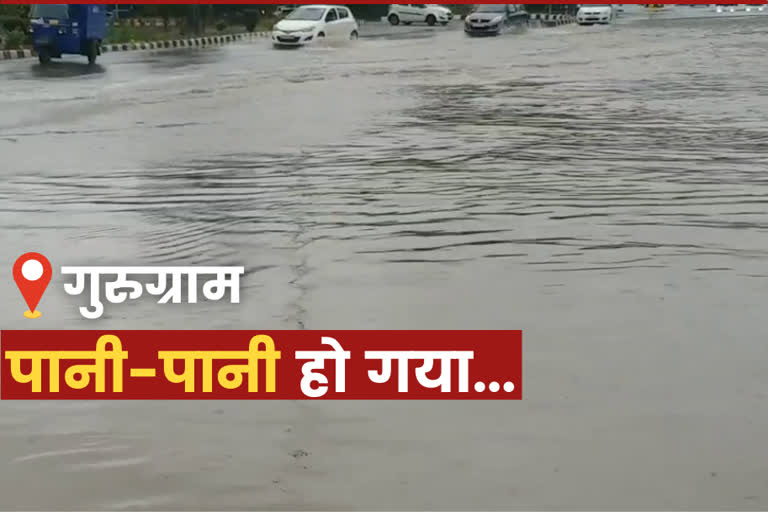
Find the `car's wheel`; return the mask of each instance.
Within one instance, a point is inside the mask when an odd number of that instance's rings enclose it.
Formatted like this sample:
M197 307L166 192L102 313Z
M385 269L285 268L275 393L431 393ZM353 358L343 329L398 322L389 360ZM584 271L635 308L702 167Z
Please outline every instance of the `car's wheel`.
M390 14L388 18L389 23L394 26L399 24L400 22L399 16L398 15L393 13L394 14Z
M431 15L428 15L426 19L426 23L430 26L434 26L436 23L436 18L434 15L430 14Z
M93 66L96 62L98 54L98 44L95 40L91 40L88 44L88 50L87 55L89 64Z
M351 32L350 37L351 40L357 40L359 36L358 32L356 30Z
M325 36L324 32L320 32L317 34L317 38L320 39L324 38Z

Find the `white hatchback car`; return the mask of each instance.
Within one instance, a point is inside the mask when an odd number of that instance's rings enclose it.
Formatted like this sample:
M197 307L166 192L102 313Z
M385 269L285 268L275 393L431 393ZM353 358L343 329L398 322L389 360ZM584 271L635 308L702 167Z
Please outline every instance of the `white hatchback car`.
M616 17L616 9L614 9L613 5L599 4L589 4L585 5L581 5L577 13L577 22L579 25L606 24L612 23Z
M289 46L302 46L308 43L326 38L335 40L348 39L357 39L359 27L350 10L346 6L328 5L302 5L294 10L272 28L272 44L278 47Z
M446 7L435 4L395 4L390 6L389 12L387 18L390 24L397 25L401 22L406 25L413 23L426 23L431 26L437 23L445 25L453 19L453 14L451 10Z

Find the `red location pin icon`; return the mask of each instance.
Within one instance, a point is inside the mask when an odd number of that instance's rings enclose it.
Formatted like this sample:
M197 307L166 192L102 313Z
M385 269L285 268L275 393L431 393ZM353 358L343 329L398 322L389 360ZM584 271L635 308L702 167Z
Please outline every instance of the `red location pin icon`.
M50 263L43 254L29 252L23 255L17 259L13 267L13 277L26 302L30 309L23 314L27 318L38 318L42 315L36 308L50 281L52 276L52 268Z

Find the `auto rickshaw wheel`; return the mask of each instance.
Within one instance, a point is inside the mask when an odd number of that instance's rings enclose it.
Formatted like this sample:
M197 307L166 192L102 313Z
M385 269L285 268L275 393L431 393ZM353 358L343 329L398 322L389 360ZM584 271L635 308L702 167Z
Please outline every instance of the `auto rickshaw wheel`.
M98 44L96 40L91 40L88 44L88 61L91 66L96 63L97 58L99 51Z
M50 51L46 48L40 48L38 52L38 56L39 62L42 65L48 64L51 60L51 56Z

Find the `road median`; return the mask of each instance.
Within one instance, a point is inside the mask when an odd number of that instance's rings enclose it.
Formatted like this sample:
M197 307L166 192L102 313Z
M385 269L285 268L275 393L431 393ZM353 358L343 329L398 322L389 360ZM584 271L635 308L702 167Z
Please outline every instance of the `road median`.
M531 23L534 25L544 27L552 27L574 23L577 20L574 16L566 14L544 14L539 13L531 15Z
M101 54L116 52L155 50L185 48L199 48L223 45L241 41L270 37L270 33L265 31L242 33L179 39L141 42L109 43L101 45ZM6 60L23 59L35 57L36 53L29 49L20 49L18 50L6 50L0 51L0 60Z

